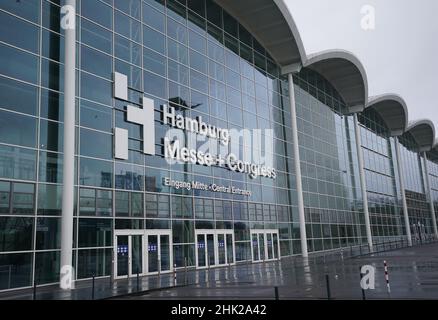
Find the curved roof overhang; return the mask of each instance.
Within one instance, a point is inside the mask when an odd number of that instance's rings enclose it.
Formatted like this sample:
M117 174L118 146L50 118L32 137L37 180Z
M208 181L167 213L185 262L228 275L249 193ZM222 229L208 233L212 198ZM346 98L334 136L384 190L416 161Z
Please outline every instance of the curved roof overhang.
M399 136L403 134L408 127L408 109L406 104L404 100L399 95L393 94L386 94L384 95L377 96L370 98L366 108L372 108L381 116L383 120L386 124L392 136Z
M241 23L265 48L276 62L281 66L283 73L298 72L302 66L311 68L327 79L339 93L346 103L350 113L363 111L368 99L368 86L366 73L362 64L352 53L341 50L334 50L326 51L307 56L298 30L293 18L284 0L214 0L224 9Z
M213 0L241 23L260 43L268 52L281 68L283 73L298 72L302 66L313 69L327 79L339 93L348 107L348 113L362 112L366 107L373 107L387 123L392 135L399 135L404 132L410 132L422 151L430 150L435 143L435 129L433 123L427 119L408 124L408 113L406 104L402 98L394 94L379 96L368 100L368 82L365 69L357 57L348 51L340 50L330 50L316 53L308 56L305 51L299 32L292 16L284 0ZM438 151L438 145L434 146Z
M421 120L415 121L410 123L406 131L411 134L418 145L419 149L418 151L421 152L426 151L430 151L435 144L435 128L433 122L425 119L426 120Z
M303 66L308 67L316 71L324 77L331 83L341 96L346 104L350 113L360 112L363 111L368 102L368 82L365 69L357 57L353 54L349 52L341 50L329 50L313 54L304 60Z
M264 47L272 57L281 67L301 63L302 59L305 55L304 48L298 30L290 13L283 0L214 0L218 4L241 23Z

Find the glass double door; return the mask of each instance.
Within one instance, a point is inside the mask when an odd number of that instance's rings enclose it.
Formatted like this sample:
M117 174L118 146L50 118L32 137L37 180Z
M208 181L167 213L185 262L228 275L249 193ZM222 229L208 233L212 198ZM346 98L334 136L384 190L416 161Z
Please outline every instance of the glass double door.
M115 244L114 274L116 279L121 278L126 278L134 276L138 274L142 275L158 273L163 273L172 271L172 263L173 259L172 255L171 230L117 230L115 233L114 245Z
M234 235L232 230L195 230L196 242L196 249L195 253L196 257L196 264L197 268L205 268L209 267L222 266L230 264L234 264L235 260Z
M279 259L279 241L278 230L251 230L251 247L252 259L254 262L275 260Z

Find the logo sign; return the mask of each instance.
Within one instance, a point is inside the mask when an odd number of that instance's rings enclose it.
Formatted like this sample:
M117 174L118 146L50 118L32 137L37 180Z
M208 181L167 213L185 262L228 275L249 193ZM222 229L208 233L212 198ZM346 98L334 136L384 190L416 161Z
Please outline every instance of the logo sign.
M271 165L256 163L250 160L240 160L236 154L242 153L245 158L252 152L259 152L255 158L261 159L261 141L262 134L255 129L253 135L247 130L229 130L204 122L200 115L194 119L178 113L175 107L164 105L161 106L163 124L169 126L164 141L164 156L169 163L182 163L222 167L235 172L248 174L252 178L263 177L276 179L277 172ZM143 153L150 155L155 155L155 129L154 100L144 97L142 98L143 109L128 104L126 108L127 121L141 126L143 135ZM127 160L129 155L128 140L128 130L121 128L115 128L114 132L115 146L115 159ZM128 80L126 74L114 73L114 94L115 98L126 101L128 100ZM272 163L273 153L273 133L265 134L265 149L269 149L264 158L265 163ZM239 150L241 137L246 148L243 153ZM244 143L251 139L253 145L249 147ZM231 142L235 143L230 148L234 152L228 152L229 146ZM209 140L199 147L198 143L204 140ZM212 152L215 148L218 152Z
M375 288L375 267L371 265L365 265L361 267L361 278L360 285L363 290L374 290Z

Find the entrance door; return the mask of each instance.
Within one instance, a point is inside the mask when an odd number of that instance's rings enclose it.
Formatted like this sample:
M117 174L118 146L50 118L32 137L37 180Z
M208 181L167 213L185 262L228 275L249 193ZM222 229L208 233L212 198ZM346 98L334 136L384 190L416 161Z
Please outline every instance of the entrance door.
M115 278L124 278L131 277L137 274L143 274L143 237L143 231L116 231L114 240L115 248Z
M126 278L136 276L137 274L141 275L171 272L173 268L172 264L173 260L171 234L171 230L117 230L114 237L115 251L114 271L115 279Z
M204 268L218 266L222 266L235 263L234 234L232 230L195 230L196 242L196 249L195 253L196 259L196 266L199 268Z
M252 260L255 262L275 260L279 259L280 256L279 251L279 241L278 230L251 230L251 248Z
M145 257L146 261L145 264L146 265L145 269L148 274L160 273L164 273L169 272L173 270L172 262L173 258L171 238L171 230L145 230Z

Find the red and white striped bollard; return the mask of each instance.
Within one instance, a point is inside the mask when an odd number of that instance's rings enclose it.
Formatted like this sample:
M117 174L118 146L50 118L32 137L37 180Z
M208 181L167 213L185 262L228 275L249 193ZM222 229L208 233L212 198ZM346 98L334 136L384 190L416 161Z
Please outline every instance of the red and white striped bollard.
M392 293L391 292L389 281L389 277L388 272L387 263L388 262L384 261L384 265L385 277L387 288L388 294Z

